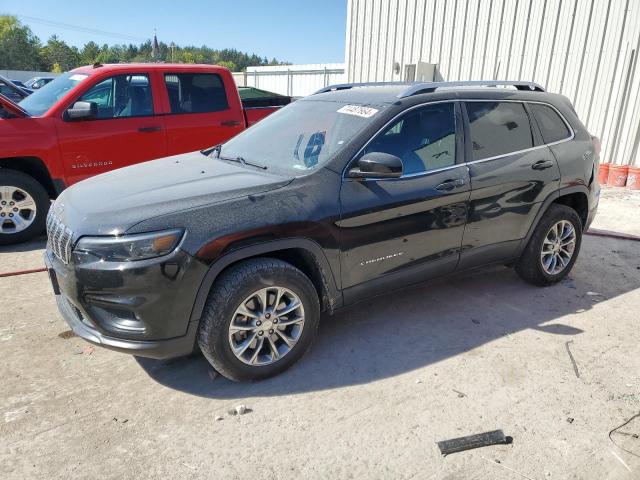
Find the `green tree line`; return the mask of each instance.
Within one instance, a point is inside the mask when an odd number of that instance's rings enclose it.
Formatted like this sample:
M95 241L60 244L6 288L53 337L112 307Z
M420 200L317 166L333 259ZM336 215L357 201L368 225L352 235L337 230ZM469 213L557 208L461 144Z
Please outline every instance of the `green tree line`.
M15 16L0 15L0 69L15 70L30 70L60 72L70 70L79 66L97 63L121 63L162 61L166 62L215 64L227 67L232 71L243 71L249 66L288 64L273 58L261 57L255 54L250 54L233 49L213 49L206 46L179 46L158 42L158 50L154 58L151 39L139 45L130 44L112 45L105 44L99 45L91 40L81 48L70 46L54 34L44 45L27 25L23 25Z

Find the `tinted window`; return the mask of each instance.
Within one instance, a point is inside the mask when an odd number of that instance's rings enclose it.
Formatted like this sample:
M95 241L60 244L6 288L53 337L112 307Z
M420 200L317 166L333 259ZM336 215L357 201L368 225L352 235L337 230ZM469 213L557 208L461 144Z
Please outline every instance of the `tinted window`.
M386 129L367 146L364 153L381 152L392 154L402 159L405 174L419 173L450 166L455 164L455 151L456 145L454 103L442 103L432 105L409 112Z
M540 104L530 103L529 105L533 112L541 132L543 139L545 143L551 143L571 137L571 133L565 123L554 109L548 106Z
M220 76L216 74L190 74L171 74L165 75L165 82L170 102L172 113L180 114L187 113L201 113L221 111L229 108L223 82Z
M98 107L98 119L144 116L153 114L153 105L149 81L147 75L122 75L109 78L95 85L78 100L95 102Z
M467 102L466 107L470 124L470 133L472 145L473 161L501 155L533 147L533 139L528 116L522 103L516 102Z

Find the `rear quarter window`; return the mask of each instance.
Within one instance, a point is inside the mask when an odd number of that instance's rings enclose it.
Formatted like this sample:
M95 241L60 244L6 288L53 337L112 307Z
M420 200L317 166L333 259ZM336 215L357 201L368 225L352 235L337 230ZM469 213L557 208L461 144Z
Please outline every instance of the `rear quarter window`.
M483 102L467 102L466 107L469 120L473 160L479 160L504 155L533 147L534 143L529 119L523 104L519 102Z
M532 110L541 132L543 139L546 144L552 143L569 138L571 136L571 132L564 121L554 109L549 106L541 104L530 103L529 105Z
M219 75L215 74L185 73L176 74L173 73L165 75L165 82L170 102L171 112L175 114L202 113L223 111L229 108L227 96L222 79Z

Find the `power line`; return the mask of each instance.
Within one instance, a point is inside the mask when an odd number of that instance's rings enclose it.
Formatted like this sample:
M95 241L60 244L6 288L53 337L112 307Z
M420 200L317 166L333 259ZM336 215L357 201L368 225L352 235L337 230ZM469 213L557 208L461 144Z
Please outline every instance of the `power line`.
M55 27L87 33L132 41L140 42L144 42L148 40L148 38L144 38L96 29L65 23L24 15L16 14L17 17L32 22L43 24L49 26Z

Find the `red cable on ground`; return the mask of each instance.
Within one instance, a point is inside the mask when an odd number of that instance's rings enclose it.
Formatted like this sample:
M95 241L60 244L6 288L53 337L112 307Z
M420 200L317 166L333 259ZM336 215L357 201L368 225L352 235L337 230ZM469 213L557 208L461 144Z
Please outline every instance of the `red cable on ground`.
M34 273L45 272L48 270L45 268L36 268L38 269L33 269L18 271L12 272L0 273L0 277L6 277L22 275Z
M640 241L640 237L638 236L623 233L613 232L606 230L590 229L584 233L593 236L597 236L601 237L618 239L636 241Z

